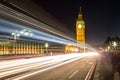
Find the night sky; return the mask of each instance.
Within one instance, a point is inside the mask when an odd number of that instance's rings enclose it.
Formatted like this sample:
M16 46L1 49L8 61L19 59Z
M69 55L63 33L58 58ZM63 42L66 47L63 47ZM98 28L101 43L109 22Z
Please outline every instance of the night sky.
M98 44L102 44L108 36L113 36L120 35L119 31L120 29L120 4L119 0L87 0L33 0L35 3L43 8L58 19L67 26L66 28L74 34L75 34L75 25L77 17L77 15L79 11L79 7L82 6L82 10L84 18L84 20L86 24L86 40L88 44L96 45Z

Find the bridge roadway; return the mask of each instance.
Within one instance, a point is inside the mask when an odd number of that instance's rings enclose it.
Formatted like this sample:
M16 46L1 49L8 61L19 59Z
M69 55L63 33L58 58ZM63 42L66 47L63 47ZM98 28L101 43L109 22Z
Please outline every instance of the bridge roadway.
M68 54L52 56L41 57L25 59L8 60L2 61L0 63L0 80L85 80L86 77L91 68L94 64L97 58L97 56L96 55L92 55L85 53L87 54Z

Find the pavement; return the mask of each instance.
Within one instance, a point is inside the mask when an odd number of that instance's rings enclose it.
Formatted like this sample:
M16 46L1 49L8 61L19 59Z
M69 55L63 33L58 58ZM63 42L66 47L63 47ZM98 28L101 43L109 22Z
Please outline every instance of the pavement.
M114 80L113 77L114 79L114 75L112 71L112 66L111 62L108 58L108 56L102 55L98 55L101 57L98 57L98 64L97 64L94 76L93 80Z

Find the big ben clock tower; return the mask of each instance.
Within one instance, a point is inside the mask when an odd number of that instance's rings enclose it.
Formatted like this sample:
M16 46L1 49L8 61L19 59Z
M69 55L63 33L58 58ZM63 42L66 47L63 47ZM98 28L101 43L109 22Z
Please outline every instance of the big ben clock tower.
M81 12L81 8L80 6L80 11L79 11L77 20L76 21L76 38L77 44L81 44L83 46L81 48L82 52L85 52L85 23L83 19L82 10Z

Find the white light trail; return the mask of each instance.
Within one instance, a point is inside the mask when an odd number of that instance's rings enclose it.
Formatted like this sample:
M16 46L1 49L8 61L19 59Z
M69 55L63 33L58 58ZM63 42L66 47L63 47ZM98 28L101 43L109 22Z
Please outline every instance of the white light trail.
M87 56L91 56L89 55L90 53L86 53L86 54L77 54L77 55L76 54L73 54L67 57L71 57L71 59L70 60L68 60L69 58L67 59L68 61L62 62L63 63L57 64L57 65L54 65L41 70L37 70L37 71L23 75L16 76L12 78L12 80L20 80L20 79L24 79L24 78L30 77L30 76L33 76L37 74L44 72L42 72L58 67L58 66L61 66L69 63L74 61ZM76 58L72 59L72 56L74 56L75 57L75 55L79 57L76 57ZM65 57L66 58L66 57ZM66 59L65 60L66 60Z
M0 26L1 27L3 28L0 28L0 31L3 32L3 31L10 34L11 33L12 33L16 30L20 31L18 33L21 35L19 36L23 36L27 38L29 38L37 40L41 40L51 42L62 44L67 44L72 43L73 46L84 47L82 44L76 44L76 40L73 39L67 36L61 32L44 23L41 22L30 17L21 13L10 8L1 4L0 5L0 15L4 16L4 17L8 16L10 18L14 21L16 21L13 23L12 21L8 21L6 20L0 19L0 22L5 23L1 25ZM32 32L30 33L32 34L26 33L24 33L24 36L23 34L23 32L20 32L23 30L25 29ZM15 23L16 22L18 22L29 25L29 26L22 25ZM36 27L40 29L38 30L37 30L29 27ZM87 46L88 49L94 49L92 48ZM42 30L44 30L47 32L42 32ZM47 34L50 33L54 34L55 35ZM41 32L40 30L41 28ZM58 37L59 36L61 37Z
M38 73L38 72L42 72L48 70L59 66L62 65L66 64L81 58L84 57L89 56L85 54L78 54L74 53L72 54L67 54L54 56L42 57L35 58L25 59L12 60L8 61L1 61L0 64L0 78L10 75L22 72L29 70L36 69L37 67L39 68L46 67L48 68L45 68L37 72ZM36 72L34 73L35 75L36 73ZM48 66L50 67L47 67Z
M30 26L34 26L39 27L39 28L47 31L60 36L67 39L74 41L76 40L70 38L61 32L55 29L50 26L48 26L48 25L34 19L28 16L23 14L8 7L1 4L0 5L1 12L0 13L3 15L5 15L13 18L17 20L21 21L25 23L30 24ZM13 5L13 4L12 3L12 5ZM15 5L14 4L14 6L15 6ZM16 5L16 7L17 7L17 6Z
M0 19L0 22L4 25L0 26L0 31L2 32L3 31L7 33L12 33L16 31L17 30L18 31L17 34L20 34L24 32L20 32L25 29L29 31L32 31L30 32L34 34L34 36L30 36L25 33L26 35L20 35L22 36L35 39L40 40L52 42L63 44L66 44L71 43L71 41L69 40L64 39L50 34L40 31L30 28L28 28L28 27L17 24L10 21L4 20L5 19ZM76 46L76 43L74 42L72 42L74 44L71 44Z

